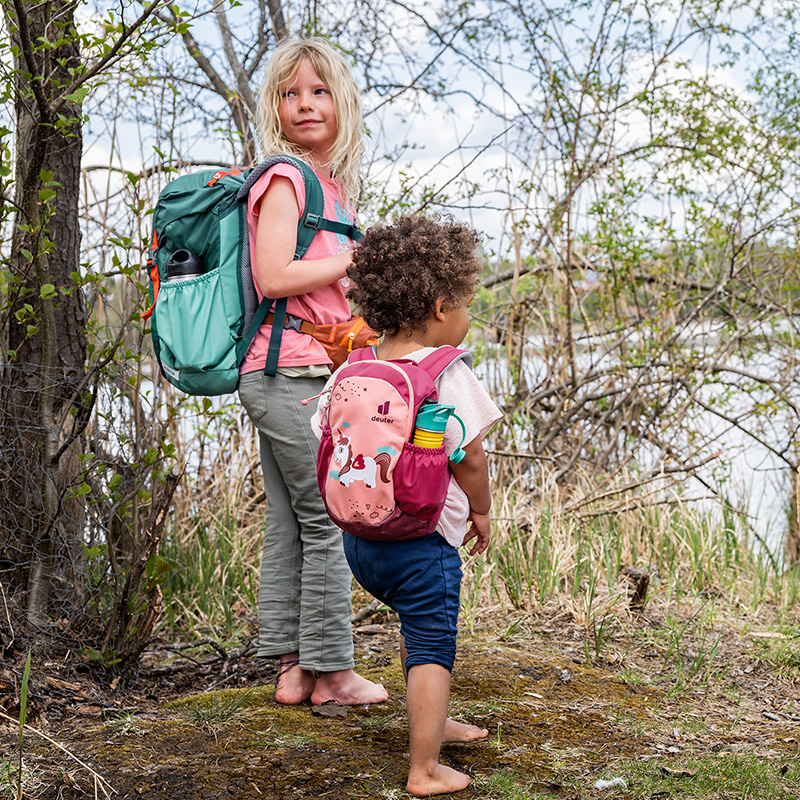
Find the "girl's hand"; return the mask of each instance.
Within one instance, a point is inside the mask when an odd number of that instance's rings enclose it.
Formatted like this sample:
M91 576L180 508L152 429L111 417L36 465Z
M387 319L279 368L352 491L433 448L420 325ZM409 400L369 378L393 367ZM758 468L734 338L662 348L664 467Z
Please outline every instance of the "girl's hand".
M478 514L470 508L469 519L471 523L463 542L464 545L471 540L476 539L475 543L469 551L469 555L483 554L489 546L491 523L490 518L488 514Z

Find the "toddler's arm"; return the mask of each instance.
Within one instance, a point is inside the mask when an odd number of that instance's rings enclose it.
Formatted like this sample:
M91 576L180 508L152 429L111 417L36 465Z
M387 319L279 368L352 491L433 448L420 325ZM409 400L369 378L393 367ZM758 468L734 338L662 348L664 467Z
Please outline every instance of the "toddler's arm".
M483 553L488 547L490 535L490 523L489 512L492 501L489 482L488 464L480 436L476 436L464 447L465 456L458 464L450 462L450 467L455 479L467 496L470 508L469 517L471 524L464 540L465 544L472 539L477 540L469 552L472 555Z

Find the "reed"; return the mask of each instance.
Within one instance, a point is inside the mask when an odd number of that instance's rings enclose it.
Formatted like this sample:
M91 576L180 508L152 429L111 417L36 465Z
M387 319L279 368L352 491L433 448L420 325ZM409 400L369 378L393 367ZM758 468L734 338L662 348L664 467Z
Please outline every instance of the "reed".
M700 598L732 598L754 612L766 603L779 612L796 604L800 590L800 568L785 568L779 560L739 534L733 517L680 503L656 504L604 513L589 506L578 515L552 503L536 506L526 494L505 492L496 503L492 547L482 558L465 558L464 603L473 622L484 611L535 613L539 609L554 604L590 633L598 653L613 627L611 616L615 613L630 613L630 584L625 575L626 567L636 567L650 576L645 604L668 615Z
M715 510L684 502L674 491L634 496L622 503L609 483L603 493L615 500L610 506L601 499L586 500L596 489L580 492L581 481L567 491L539 469L534 480L522 473L512 474L502 456L493 456L494 494L492 543L488 553L474 559L463 552L462 623L469 631L497 616L522 619L553 607L587 630L587 658L596 659L613 644L617 618L630 613L630 585L623 571L634 566L650 576L644 610L658 610L663 618L681 619L680 611L710 597L731 598L754 612L767 603L780 616L800 599L800 566L784 568L783 561L746 535L747 528L728 502ZM163 585L165 600L159 628L173 632L192 631L226 640L243 634L254 626L265 505L262 500L256 443L240 416L223 408L201 433L206 439L193 449L203 464L177 493L172 522L162 542L161 555L176 566ZM225 446L211 448L208 442L224 434ZM355 605L367 605L371 599L355 594ZM713 653L713 640L708 641L708 653Z
M210 635L219 639L229 639L246 628L257 603L258 573L262 534L261 524L254 520L241 525L230 509L223 509L219 514L206 518L198 516L187 525L174 524L164 539L161 550L162 557L176 566L162 585L165 604L160 626L171 632L188 631Z

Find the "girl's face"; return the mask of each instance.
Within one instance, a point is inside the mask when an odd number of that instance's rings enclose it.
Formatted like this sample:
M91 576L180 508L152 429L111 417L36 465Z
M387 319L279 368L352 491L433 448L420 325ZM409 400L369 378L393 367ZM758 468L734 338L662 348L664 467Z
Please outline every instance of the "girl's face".
M331 153L338 131L332 95L317 74L310 60L304 59L300 64L295 74L283 88L279 105L279 118L284 136L291 142L303 148L311 155L326 161Z

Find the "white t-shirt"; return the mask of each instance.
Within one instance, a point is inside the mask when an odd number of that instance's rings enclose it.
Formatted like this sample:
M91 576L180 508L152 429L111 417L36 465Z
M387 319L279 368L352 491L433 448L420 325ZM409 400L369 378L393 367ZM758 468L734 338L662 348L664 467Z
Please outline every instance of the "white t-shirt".
M454 406L456 415L463 421L466 433L462 447L477 438L483 439L502 414L468 366L460 359L449 366L435 382L439 403ZM437 528L441 535L455 548L463 544L469 512L469 503L466 495L451 474L446 500ZM449 457L461 443L462 431L459 422L451 417L445 433L444 448ZM319 401L317 410L311 420L312 428L317 438L321 437L321 419L328 395L324 392ZM433 352L435 348L427 347L403 356L418 363ZM333 375L326 385L326 390L333 383Z

